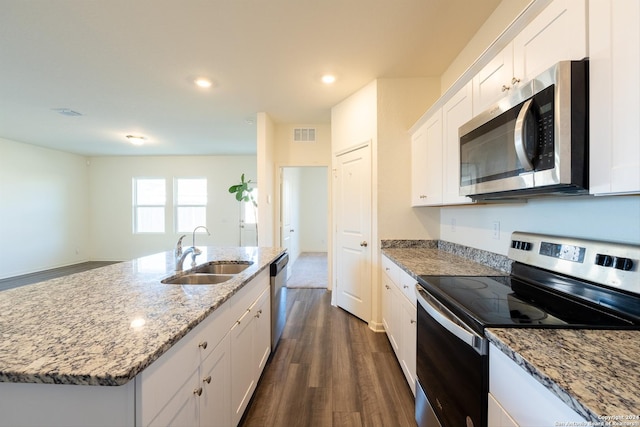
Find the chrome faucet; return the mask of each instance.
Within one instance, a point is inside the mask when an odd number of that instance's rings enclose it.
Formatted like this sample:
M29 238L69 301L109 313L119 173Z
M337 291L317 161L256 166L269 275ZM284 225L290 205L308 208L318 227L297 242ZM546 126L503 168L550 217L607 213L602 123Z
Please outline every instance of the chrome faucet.
M175 263L175 267L176 271L181 271L183 268L183 264L185 259L187 255L191 254L192 261L191 264L192 267L196 265L196 256L201 254L203 252L195 246L195 235L196 231L200 228L204 228L209 236L210 234L209 230L204 226L197 226L193 231L192 242L192 246L187 248L183 250L182 245L182 239L187 235L182 235L177 242L176 247L174 253Z

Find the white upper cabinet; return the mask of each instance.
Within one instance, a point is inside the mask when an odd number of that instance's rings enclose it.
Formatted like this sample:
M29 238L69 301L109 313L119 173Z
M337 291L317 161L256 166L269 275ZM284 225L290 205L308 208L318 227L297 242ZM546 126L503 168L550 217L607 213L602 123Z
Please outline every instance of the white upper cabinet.
M462 125L473 118L472 103L472 85L470 80L466 85L451 98L442 108L443 124L443 149L444 159L443 190L443 204L447 205L456 204L464 204L472 202L470 198L459 195L460 169L460 149L458 129Z
M440 205L442 200L442 113L439 108L412 136L412 206L427 206Z
M587 57L586 10L586 0L554 0L513 39L514 79L526 82L561 60L579 60Z
M487 109L502 98L506 96L511 89L519 83L519 80L515 78L513 68L513 44L510 43L473 77L473 113L477 114Z
M640 2L636 0L589 0L590 96L590 192L595 195L640 193L640 78Z

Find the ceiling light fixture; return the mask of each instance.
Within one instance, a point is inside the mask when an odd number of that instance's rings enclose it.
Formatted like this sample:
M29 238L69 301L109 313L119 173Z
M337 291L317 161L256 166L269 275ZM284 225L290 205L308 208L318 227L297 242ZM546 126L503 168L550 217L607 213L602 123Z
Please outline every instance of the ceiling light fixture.
M198 78L194 80L194 83L198 86L202 88L208 88L212 86L212 82L209 79L205 78Z
M138 146L145 144L146 138L142 136L132 135L126 135L127 140L132 144Z
M336 78L334 75L327 74L327 75L322 76L322 78L321 79L324 84L331 84L335 82Z

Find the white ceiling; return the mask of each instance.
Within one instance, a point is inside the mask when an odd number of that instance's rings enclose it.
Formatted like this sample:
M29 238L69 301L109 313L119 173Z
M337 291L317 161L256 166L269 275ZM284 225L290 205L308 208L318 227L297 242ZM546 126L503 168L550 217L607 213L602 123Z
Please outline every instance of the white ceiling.
M0 137L85 155L255 154L256 146L256 112L267 112L276 123L305 124L330 123L330 108L376 78L440 76L501 0L30 0L0 0ZM144 134L149 140L143 147L133 147L124 140L127 134ZM215 86L205 91L192 84L197 75L211 78ZM325 73L334 73L338 80L329 87L318 80ZM67 108L83 114L73 118L53 111L58 108Z

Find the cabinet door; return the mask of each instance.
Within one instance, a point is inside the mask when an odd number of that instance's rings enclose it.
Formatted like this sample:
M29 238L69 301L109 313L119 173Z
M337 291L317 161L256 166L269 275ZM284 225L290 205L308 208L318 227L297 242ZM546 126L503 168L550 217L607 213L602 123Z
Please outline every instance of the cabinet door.
M473 114L476 115L482 112L507 95L512 88L517 87L519 80L514 77L513 66L513 45L510 43L473 77Z
M271 353L271 320L270 297L270 288L267 288L263 293L256 303L254 311L252 310L254 318L254 349L255 359L254 361L256 384L266 364Z
M398 337L396 336L397 330L397 324L396 317L398 312L397 307L397 298L396 293L397 293L395 285L387 274L383 272L382 277L382 308L383 324L388 338L395 353L398 354Z
M426 121L412 137L412 206L427 206L440 205L442 201L442 115L440 108Z
M208 426L225 427L231 425L230 394L231 387L230 372L230 345L229 334L216 346L214 351L206 358L201 367L200 376L200 380L204 391L200 397L200 426Z
M199 372L196 372L189 377L185 383L176 393L171 400L165 404L163 408L157 416L147 425L160 427L173 426L199 426L200 398L202 396L198 394L201 389L199 378Z
M252 368L254 359L253 338L253 315L248 309L242 317L238 320L230 331L231 359L231 379L232 377L231 391L232 425L237 425L250 399L252 391L254 387L255 376Z
M495 399L491 393L489 393L488 400L488 426L497 427L519 427L516 423Z
M514 66L514 77L524 82L533 78L557 62L563 60L579 60L587 57L586 12L586 0L554 0L530 23L514 38L513 44Z
M593 194L640 193L640 81L637 77L640 73L640 3L636 0L591 0L589 4L590 93L590 192Z
M458 128L472 118L472 83L470 81L455 95L443 106L443 115L444 143L443 147L444 153L444 184L443 205L472 203L470 198L459 195L460 173L460 150Z
M402 348L400 361L403 372L412 391L415 397L416 362L416 340L417 326L416 322L417 318L416 306L410 302L407 298L402 297L400 307L400 319L399 326L401 330L402 337L401 344Z

